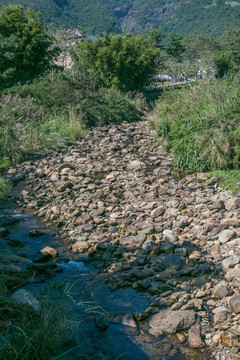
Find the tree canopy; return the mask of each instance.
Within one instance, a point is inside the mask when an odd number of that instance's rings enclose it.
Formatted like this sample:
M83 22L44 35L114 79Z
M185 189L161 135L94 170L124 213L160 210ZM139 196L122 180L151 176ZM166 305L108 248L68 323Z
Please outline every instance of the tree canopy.
M87 71L95 74L101 86L118 88L124 91L141 90L146 83L159 67L159 57L160 51L157 47L158 44L153 36L134 36L126 33L119 35L105 35L102 39L94 40L87 40L82 43L78 44L73 54L75 61L78 66L82 66L87 69Z
M40 19L41 14L28 9L25 12L23 6L16 6L6 7L4 6L0 13L0 73L1 87L8 87L16 84L17 83L32 79L42 73L50 67L53 60L57 54L57 48L53 48L53 39L47 35L46 28L42 23Z

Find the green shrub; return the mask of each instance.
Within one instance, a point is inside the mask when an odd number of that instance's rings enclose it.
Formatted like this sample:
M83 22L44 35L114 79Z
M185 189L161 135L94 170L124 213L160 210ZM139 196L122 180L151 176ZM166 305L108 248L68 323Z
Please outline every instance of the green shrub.
M0 201L4 201L7 200L9 195L10 195L11 187L6 181L4 178L0 176Z
M179 168L204 171L214 169L232 169L240 166L240 96L240 82L237 77L233 81L228 79L220 81L202 82L181 90L166 92L149 118L150 123L156 128L157 135L164 140L167 147L173 155L173 160L175 164Z
M46 111L43 107L35 103L34 99L29 96L24 98L18 95L7 94L9 95L2 95L0 99L0 157L10 160L11 163L15 163L21 160L28 154L40 153L44 153L50 149L64 145L64 143L73 142L83 137L85 132L80 114L76 117L74 113L70 108L66 107L64 113L56 115L54 111L51 114L50 110Z
M113 123L120 123L124 121L128 121L129 122L138 120L143 115L145 107L145 102L140 95L136 95L132 97L128 94L125 94L120 91L116 89L111 88L109 89L101 89L97 92L93 93L81 101L77 104L76 109L82 114L84 114L84 121L87 126L96 126Z

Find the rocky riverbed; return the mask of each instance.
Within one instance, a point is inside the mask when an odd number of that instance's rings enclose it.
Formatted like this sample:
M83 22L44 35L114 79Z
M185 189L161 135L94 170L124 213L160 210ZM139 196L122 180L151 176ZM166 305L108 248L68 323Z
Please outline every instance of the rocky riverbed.
M147 295L148 305L144 311L135 314L131 319L135 326L144 326L149 332L150 337L162 338L167 335L174 335L179 343L188 343L190 347L206 354L202 359L210 358L205 349L210 349L214 359L240 359L240 251L240 197L232 197L230 193L217 186L221 178L208 178L205 174L181 175L172 167L171 158L154 139L154 134L146 128L144 123L139 122L130 124L112 125L91 130L85 139L63 150L35 161L29 161L8 170L8 176L14 184L24 181L26 185L19 195L18 201L20 205L58 228L64 243L79 261L92 262L104 275L105 281L110 291L134 290ZM112 319L96 319L96 325L104 330ZM34 265L36 272L47 264L43 258L38 258ZM1 236L7 236L6 229L3 225L0 231ZM32 236L39 235L33 232Z

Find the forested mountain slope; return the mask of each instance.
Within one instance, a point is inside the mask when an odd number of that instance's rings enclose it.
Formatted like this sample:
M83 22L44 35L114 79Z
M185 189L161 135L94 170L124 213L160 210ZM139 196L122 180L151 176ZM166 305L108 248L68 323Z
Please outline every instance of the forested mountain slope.
M1 4L5 5L14 4L21 4L42 12L45 22L53 22L59 27L81 27L89 32L97 34L104 32L119 32L123 30L136 34L141 33L154 28L158 28L167 33L177 33L186 34L196 32L203 32L215 35L220 35L229 28L235 28L240 26L240 1L210 0L113 0L37 0L1 0Z

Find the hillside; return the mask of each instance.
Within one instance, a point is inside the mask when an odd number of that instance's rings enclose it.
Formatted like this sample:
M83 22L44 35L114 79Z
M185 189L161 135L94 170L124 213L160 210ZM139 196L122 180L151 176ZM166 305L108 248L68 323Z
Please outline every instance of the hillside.
M178 0L173 1L167 0L91 0L87 2L83 0L40 0L37 2L33 0L1 0L2 5L17 4L21 4L25 6L29 6L35 10L41 11L46 22L53 22L60 27L68 27L72 28L81 26L86 31L97 34L104 32L119 32L123 30L136 34L145 32L154 28L159 28L166 33L176 33L187 34L195 32L202 32L214 35L220 35L229 28L235 28L239 27L240 21L240 1L210 0Z

